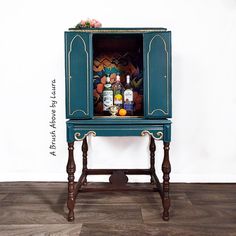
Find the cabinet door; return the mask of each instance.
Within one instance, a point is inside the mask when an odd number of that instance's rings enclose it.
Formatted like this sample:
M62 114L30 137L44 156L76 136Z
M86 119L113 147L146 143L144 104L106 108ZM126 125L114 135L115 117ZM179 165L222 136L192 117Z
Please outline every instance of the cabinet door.
M145 118L151 118L155 119L160 118L167 118L171 117L171 53L171 32L144 33L143 38L144 72L144 114Z
M92 95L92 57L92 40L91 34L87 33L75 32L65 32L65 66L66 88L66 117L70 119L87 119L92 118L93 114L92 103L93 98Z

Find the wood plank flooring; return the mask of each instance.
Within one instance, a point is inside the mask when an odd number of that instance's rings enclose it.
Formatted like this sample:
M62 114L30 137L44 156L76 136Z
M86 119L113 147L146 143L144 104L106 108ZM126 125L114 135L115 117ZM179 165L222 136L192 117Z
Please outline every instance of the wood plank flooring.
M27 182L18 182L10 183L2 182L0 185L0 236L11 235L69 235L92 236L155 236L236 236L236 184L171 184L171 197L170 222L165 222L161 219L162 207L160 198L158 192L141 192L137 191L111 192L83 192L78 195L75 208L75 222L71 223L67 222L66 218L67 210L66 204L67 194L67 183ZM104 184L97 184L93 183L93 186L98 187L104 186ZM149 186L149 184L136 184L142 187Z

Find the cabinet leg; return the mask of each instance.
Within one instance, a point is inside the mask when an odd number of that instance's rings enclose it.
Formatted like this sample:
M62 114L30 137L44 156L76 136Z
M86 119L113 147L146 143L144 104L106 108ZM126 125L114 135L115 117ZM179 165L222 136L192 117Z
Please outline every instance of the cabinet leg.
M154 185L154 180L152 176L150 178L150 184Z
M163 177L163 194L162 198L163 208L164 209L163 214L163 220L168 221L169 219L170 197L169 199L169 175L171 171L171 167L169 159L169 142L164 142L164 157L162 165Z
M151 178L150 180L151 184L155 184L154 183L153 175L155 174L155 155L156 147L154 138L151 135L150 137L150 144L149 148L150 152L150 166Z
M74 153L73 155L74 147L74 142L70 143L68 143L68 151L69 153L67 166L68 180L68 195L67 206L69 210L68 217L68 221L73 221L74 219L74 207L75 203L74 188L75 187L74 180L74 175L76 168L76 166L74 160Z
M87 139L86 136L83 140L82 147L83 163L83 167L82 172L85 177L84 180L83 184L86 185L87 183L87 168L88 170L87 165L87 156L88 148Z

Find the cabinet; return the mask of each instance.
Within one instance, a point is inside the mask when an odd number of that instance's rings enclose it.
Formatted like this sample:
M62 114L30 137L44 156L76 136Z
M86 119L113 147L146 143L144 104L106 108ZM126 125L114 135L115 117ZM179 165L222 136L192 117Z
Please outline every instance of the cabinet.
M171 90L171 32L163 28L99 28L95 29L71 29L65 33L65 75L66 97L67 138L69 154L67 167L68 177L68 207L69 209L68 220L74 220L74 205L75 199L79 191L87 181L87 175L92 174L107 174L111 175L110 182L114 189L124 188L128 180L126 175L135 174L146 174L151 176L151 182L160 193L163 204L163 219L168 221L170 204L169 193L169 175L170 171L169 152L169 145L171 138L171 122L168 118L172 117ZM87 169L87 155L88 147L86 137L91 134L98 136L142 136L146 134L150 136L150 169L129 170ZM134 93L134 114L131 116L119 117L104 116L102 112L102 93L104 86L106 75L109 74L112 83L117 72L121 77L121 82L124 83L126 73L131 74L131 83ZM83 169L79 180L76 185L74 182L75 164L73 153L73 148L74 141L82 141L83 163ZM163 177L163 184L161 185L155 173L155 140L162 140L164 144L164 156L162 165Z

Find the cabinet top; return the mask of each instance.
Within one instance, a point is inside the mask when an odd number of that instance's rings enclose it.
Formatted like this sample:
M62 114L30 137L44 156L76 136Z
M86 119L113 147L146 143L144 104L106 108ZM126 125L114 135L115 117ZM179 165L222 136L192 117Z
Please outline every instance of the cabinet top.
M69 31L82 32L100 33L114 33L118 32L122 33L122 32L126 33L132 32L136 33L147 32L156 32L165 31L168 29L164 28L80 28L82 29L76 28L69 28Z

